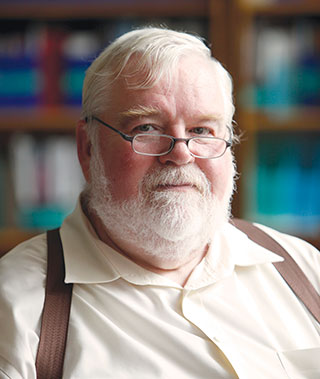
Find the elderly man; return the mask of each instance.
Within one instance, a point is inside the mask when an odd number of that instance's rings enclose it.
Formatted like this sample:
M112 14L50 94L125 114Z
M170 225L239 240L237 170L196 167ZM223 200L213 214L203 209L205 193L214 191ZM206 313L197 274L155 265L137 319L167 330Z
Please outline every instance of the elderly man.
M83 88L83 113L77 127L78 156L87 183L74 212L65 221L60 229L66 273L64 282L73 284L72 301L63 373L63 378L245 378L314 378L320 376L320 326L284 281L272 264L283 259L255 243L229 222L231 198L234 186L235 166L230 147L236 138L232 129L233 106L231 80L225 69L211 56L207 47L197 37L165 29L149 28L126 33L104 50L88 69ZM44 234L22 244L1 259L0 378L36 379L35 361L38 347L46 275L47 243ZM320 286L320 257L317 250L302 241L261 226L282 244L297 261L319 292Z

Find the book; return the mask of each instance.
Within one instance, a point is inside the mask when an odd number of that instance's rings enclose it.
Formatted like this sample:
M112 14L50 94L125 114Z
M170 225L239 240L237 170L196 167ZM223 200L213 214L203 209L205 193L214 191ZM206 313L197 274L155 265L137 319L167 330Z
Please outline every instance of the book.
M285 232L303 234L312 237L316 236L320 230L320 201L319 197L320 183L320 132L298 133L262 132L258 134L257 145L257 166L251 168L248 181L252 184L247 188L248 194L246 199L247 207L247 218L269 225Z
M72 137L66 136L59 136L44 138L37 138L28 134L20 134L12 138L10 147L11 155L11 167L13 178L16 215L16 224L21 227L26 228L31 228L46 229L56 227L60 225L67 214L71 212L75 205L78 196L83 186L84 181L80 167L77 158L75 141Z

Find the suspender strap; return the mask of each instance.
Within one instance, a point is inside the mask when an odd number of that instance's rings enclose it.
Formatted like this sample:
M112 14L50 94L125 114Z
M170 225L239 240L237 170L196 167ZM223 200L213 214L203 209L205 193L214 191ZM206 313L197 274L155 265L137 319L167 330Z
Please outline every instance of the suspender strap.
M266 233L251 223L238 219L233 219L232 222L236 227L248 235L249 238L258 244L285 258L283 262L275 262L273 264L284 279L291 288L298 298L300 298L310 312L320 324L320 296L293 258L287 252L282 246Z
M48 253L47 274L45 300L42 318L40 338L36 362L37 379L62 379L64 357L67 337L70 310L72 293L72 284L64 284L65 271L62 245L60 236L59 229L47 231Z

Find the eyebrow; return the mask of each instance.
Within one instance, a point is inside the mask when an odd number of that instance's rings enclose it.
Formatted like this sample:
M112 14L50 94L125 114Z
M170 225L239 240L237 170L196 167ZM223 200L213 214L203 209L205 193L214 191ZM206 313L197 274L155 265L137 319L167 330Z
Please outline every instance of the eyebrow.
M152 106L147 106L139 105L119 113L119 115L118 115L120 123L122 123L129 120L138 118L143 117L153 116L157 116L161 114L161 110L156 107Z
M197 116L197 120L198 122L213 121L219 121L223 119L223 116L224 115L216 113L218 114L201 114L198 118Z
M157 116L161 115L164 112L156 106L150 106L138 105L125 111L119 113L118 118L121 125L125 124L126 122L144 117ZM197 117L195 117L196 123L206 122L210 122L214 121L215 122L223 120L223 115L219 113L216 114L212 113L204 113L206 114L201 114Z

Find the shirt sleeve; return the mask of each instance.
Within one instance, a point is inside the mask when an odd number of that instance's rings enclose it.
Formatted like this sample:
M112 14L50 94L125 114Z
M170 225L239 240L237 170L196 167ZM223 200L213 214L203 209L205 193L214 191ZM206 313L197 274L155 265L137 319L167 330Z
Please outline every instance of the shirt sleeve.
M46 242L45 235L41 235L19 245L3 257L0 262L0 378L20 379L36 379L35 362L37 349L39 340L39 336L41 317L44 299L44 293L46 273Z

